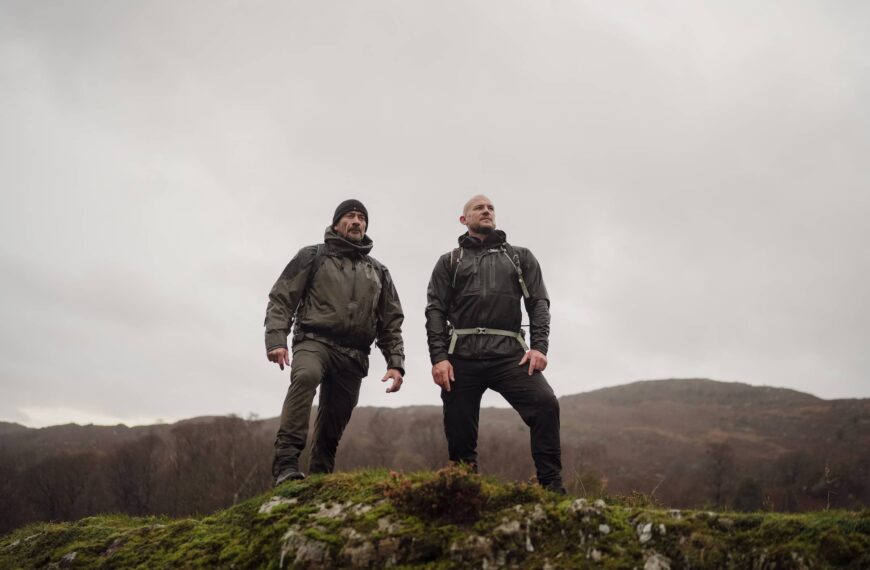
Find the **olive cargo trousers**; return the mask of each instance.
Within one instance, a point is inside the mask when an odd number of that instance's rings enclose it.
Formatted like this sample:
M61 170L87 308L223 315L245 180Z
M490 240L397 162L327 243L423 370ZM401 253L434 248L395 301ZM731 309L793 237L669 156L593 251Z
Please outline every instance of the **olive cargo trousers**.
M309 473L328 473L334 471L335 457L339 441L357 403L362 379L368 372L368 357L355 358L329 345L313 340L304 340L294 345L291 367L291 382L285 398L275 445L276 451L272 469L274 477L287 468L298 469L299 456L305 447L308 434L311 408L317 388L321 386L314 431Z
M539 483L546 487L561 485L560 413L558 400L541 372L536 371L532 376L528 376L528 365L518 366L521 355L503 358L479 359L449 358L454 370L455 379L449 392L442 389L443 415L450 461L476 464L479 418L481 398L486 389L492 389L501 394L518 413L530 429L531 451Z

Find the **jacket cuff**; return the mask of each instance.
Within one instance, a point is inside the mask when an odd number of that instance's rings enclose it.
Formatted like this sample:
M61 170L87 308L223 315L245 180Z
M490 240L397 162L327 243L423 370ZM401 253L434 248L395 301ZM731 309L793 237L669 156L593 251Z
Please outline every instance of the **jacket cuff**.
M265 336L265 343L267 351L277 348L287 348L287 334L283 331L268 331Z
M387 360L387 368L394 368L400 370L404 377L405 372L404 365L404 360L403 356L399 355L391 355Z
M430 355L430 359L432 366L442 361L448 360L449 356L446 352L440 352L435 354Z
M540 352L545 356L547 355L548 346L535 345L531 345L530 349L539 351Z

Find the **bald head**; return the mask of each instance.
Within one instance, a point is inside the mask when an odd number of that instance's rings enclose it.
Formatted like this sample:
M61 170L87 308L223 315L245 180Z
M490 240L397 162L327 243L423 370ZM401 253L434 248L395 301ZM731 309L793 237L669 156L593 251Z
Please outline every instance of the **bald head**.
M485 202L491 205L492 203L490 199L484 195L479 194L470 198L466 203L463 208L463 216L467 215L470 209L478 202Z
M460 218L459 222L467 227L469 234L482 240L488 235L492 233L496 228L494 207L491 201L485 195L477 195L468 200L463 209L463 214Z

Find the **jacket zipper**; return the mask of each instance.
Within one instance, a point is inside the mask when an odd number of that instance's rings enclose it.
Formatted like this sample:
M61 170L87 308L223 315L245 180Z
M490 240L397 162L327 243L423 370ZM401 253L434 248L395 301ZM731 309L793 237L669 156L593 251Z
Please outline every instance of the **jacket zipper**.
M358 276L357 267L357 261L355 258L351 258L352 276L352 281L351 302L353 309L350 313L349 320L352 324L355 316L358 311L356 304L357 274Z
M493 287L491 282L494 274L493 258L488 250L484 250L481 261L482 280L482 297L485 298Z
M352 258L351 262L353 274L352 283L351 301L356 301L356 291L357 279L356 264L356 260Z

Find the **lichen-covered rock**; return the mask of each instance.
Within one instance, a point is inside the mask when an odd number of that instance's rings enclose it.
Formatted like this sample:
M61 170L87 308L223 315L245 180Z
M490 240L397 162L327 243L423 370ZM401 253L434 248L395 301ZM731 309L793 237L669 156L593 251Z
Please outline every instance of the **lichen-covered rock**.
M493 530L493 534L497 537L511 540L518 539L522 534L521 522L517 520L507 520Z
M547 519L547 515L542 505L538 503L536 503L528 516L531 521L536 523L545 521Z
M17 539L4 547L4 550L11 550L18 546L20 543L21 545L21 540Z
M377 551L380 562L383 566L393 566L397 564L404 558L402 550L402 541L397 537L386 537L377 542Z
M294 498L289 498L278 496L273 496L266 502L262 504L258 511L259 514L267 514L272 512L277 507L284 505L294 505L298 503L298 499Z
M589 505L588 501L584 498L578 498L572 502L570 508L572 512L576 513L580 511L584 511Z
M77 552L73 551L65 555L60 559L59 564L59 568L67 568L72 566L77 556Z
M602 560L604 554L599 550L594 548L587 551L587 559L591 559L595 562L598 562Z
M652 531L653 523L639 523L636 528L636 532L641 545L651 540L653 536Z
M300 530L298 526L294 525L283 535L280 556L279 567L283 568L286 560L292 556L293 563L313 570L330 568L332 564L332 557L326 544L322 542L306 537Z
M394 533L398 531L401 525L395 521L392 517L388 516L384 516L377 520L377 527L379 531L389 533Z
M645 555L644 570L671 570L671 562L669 558L653 550L649 550Z
M347 510L354 504L349 501L345 503L321 503L317 505L319 509L317 513L313 515L317 518L338 519L344 519L347 515Z
M479 535L473 534L454 542L449 546L449 554L452 561L460 563L481 563L485 560L492 562L493 558L493 543L491 539Z
M352 543L346 544L339 554L339 558L346 564L353 568L367 568L373 565L378 559L378 551L374 544L369 541L363 541L354 544Z
M118 537L114 540L100 555L104 557L109 557L111 556L120 549L124 542L123 538Z

